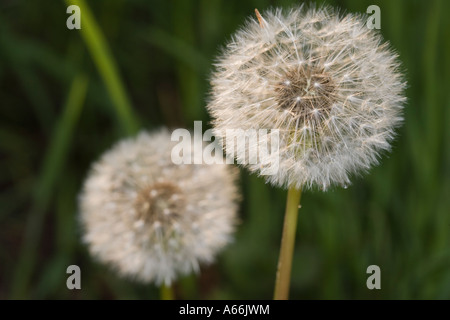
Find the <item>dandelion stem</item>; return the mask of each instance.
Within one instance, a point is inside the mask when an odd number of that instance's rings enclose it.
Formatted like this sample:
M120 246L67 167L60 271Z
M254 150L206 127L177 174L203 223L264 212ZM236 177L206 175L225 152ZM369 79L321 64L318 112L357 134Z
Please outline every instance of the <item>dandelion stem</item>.
M164 284L162 284L160 288L160 299L163 300L174 300L174 295L173 288L172 286L168 286Z
M282 236L280 252L277 271L274 295L274 300L287 300L289 295L290 281L292 263L297 225L298 210L301 196L301 189L297 189L293 187L288 190L287 202Z

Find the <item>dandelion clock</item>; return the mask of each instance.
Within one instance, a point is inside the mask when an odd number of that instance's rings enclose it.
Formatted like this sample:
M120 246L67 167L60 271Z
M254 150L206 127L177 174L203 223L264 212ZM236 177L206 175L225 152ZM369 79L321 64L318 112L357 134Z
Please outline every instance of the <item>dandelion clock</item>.
M136 137L122 140L101 156L99 160L93 164L79 198L80 218L83 230L83 240L87 245L91 254L101 262L116 270L121 275L145 283L152 282L168 288L179 275L198 271L200 263L211 263L220 249L231 241L235 225L237 208L236 168L223 164L176 165L171 160L171 151L174 144L171 140L169 131L164 129L153 133L142 132Z
M286 299L288 295L291 263L296 226L297 213L301 190L306 188L326 190L332 185L343 186L350 184L351 175L363 173L377 163L382 152L390 150L390 143L395 136L395 129L402 123L402 109L405 102L404 91L405 85L397 56L377 30L369 29L366 24L367 16L352 14L344 15L329 7L310 7L303 6L290 10L270 10L261 14L256 10L256 18L252 18L234 35L217 60L211 82L211 97L207 108L213 120L214 131L219 141L225 140L226 129L276 129L279 133L279 168L275 174L264 176L269 183L289 190L275 293L275 299ZM261 164L243 162L244 166L254 173L261 174ZM236 157L235 150L229 150L225 148L229 156Z

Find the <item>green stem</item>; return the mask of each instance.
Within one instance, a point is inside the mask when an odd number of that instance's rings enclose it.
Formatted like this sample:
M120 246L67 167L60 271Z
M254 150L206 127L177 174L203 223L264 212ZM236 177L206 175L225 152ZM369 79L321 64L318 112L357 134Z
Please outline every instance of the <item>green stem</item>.
M173 287L171 286L167 286L164 284L162 284L160 288L160 299L163 300L174 300L174 296Z
M71 143L85 100L88 86L88 79L82 72L75 76L71 86L63 113L55 126L49 148L44 157L42 169L33 194L33 203L26 224L26 228L24 241L21 253L15 271L12 288L11 299L22 299L26 298L29 290L28 286L34 271L45 219L49 206L57 181L64 176L64 166L67 160L68 152L72 146Z
M290 188L288 192L282 238L275 285L274 300L287 300L289 295L291 272L297 224L298 211L301 195L301 189Z
M118 120L121 125L124 132L129 135L133 135L138 131L139 123L134 113L129 99L127 95L123 84L119 75L119 72L108 46L106 40L89 7L84 0L65 0L68 5L76 5L80 7L82 25L81 26L81 34L101 76L114 106L115 106Z

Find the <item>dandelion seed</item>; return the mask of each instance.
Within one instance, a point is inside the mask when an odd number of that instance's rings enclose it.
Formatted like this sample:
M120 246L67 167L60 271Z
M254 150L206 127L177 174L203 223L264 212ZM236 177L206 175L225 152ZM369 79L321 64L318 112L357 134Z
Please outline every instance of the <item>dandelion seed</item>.
M395 136L395 129L402 123L402 109L405 102L404 91L405 85L397 56L376 30L367 28L365 16L354 14L340 15L334 9L327 7L301 7L289 11L275 10L259 14L235 34L217 61L212 80L211 98L208 109L213 119L214 131L219 141L224 141L226 129L279 129L280 135L279 169L277 174L264 176L274 186L303 188L316 186L324 190L333 185L349 185L350 175L368 170L372 165L377 164L380 153L390 149L390 143ZM260 173L260 164L244 164L252 172ZM236 157L235 150L226 150L228 156Z
M141 133L135 138L126 139L118 143L94 164L79 198L81 224L84 232L83 237L92 255L117 270L120 275L135 278L142 282L151 282L168 285L179 275L198 270L199 263L211 263L218 251L231 241L236 219L237 204L236 169L228 165L201 165L179 166L172 163L171 152L174 142L170 142L170 134L166 129L153 134Z

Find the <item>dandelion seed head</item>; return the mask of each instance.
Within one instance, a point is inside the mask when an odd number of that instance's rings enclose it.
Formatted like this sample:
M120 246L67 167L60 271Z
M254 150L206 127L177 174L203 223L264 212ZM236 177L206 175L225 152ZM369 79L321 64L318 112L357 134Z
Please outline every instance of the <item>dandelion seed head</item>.
M280 134L279 148L279 169L276 174L264 176L271 184L282 187L316 187L325 190L332 185L348 186L351 175L366 171L377 163L381 153L390 150L390 143L395 136L395 129L402 123L402 110L406 100L404 96L405 83L397 55L383 39L377 30L367 28L365 15L350 14L341 15L334 8L301 6L292 10L284 11L279 9L263 12L260 19L252 18L236 33L218 58L211 82L212 87L210 101L207 108L213 119L214 132L219 142L225 140L226 129L278 129ZM246 168L259 174L262 166L245 163ZM226 150L228 157L236 157L236 150Z
M133 278L144 283L152 282L169 285L177 276L199 270L199 263L211 263L218 252L231 241L236 221L238 195L236 186L237 170L229 165L214 164L176 165L171 160L171 150L174 145L167 130L151 133L142 132L136 138L129 138L119 142L103 155L92 167L79 198L80 218L83 229L83 239L92 254L100 261L114 268L120 275Z

